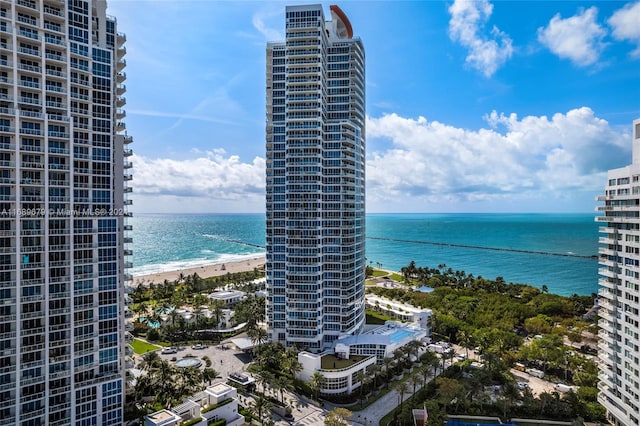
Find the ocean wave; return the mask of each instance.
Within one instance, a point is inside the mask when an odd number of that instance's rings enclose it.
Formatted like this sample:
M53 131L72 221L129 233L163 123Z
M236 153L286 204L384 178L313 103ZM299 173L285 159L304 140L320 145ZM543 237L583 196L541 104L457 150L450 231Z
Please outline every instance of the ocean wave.
M222 237L218 235L208 234L202 234L203 237L213 239L220 240L224 241L225 239Z
M218 264L236 262L252 259L257 257L264 256L266 252L256 252L258 253L242 254L220 254L213 258L206 258L188 259L156 264L149 264L136 267L130 269L129 272L135 277L158 273L176 271L214 264Z

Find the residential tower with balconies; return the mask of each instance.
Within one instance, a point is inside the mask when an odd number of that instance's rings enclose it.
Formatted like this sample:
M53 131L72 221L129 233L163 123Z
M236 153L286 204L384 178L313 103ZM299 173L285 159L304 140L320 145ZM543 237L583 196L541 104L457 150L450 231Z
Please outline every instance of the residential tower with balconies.
M598 401L606 408L609 420L616 426L640 425L640 118L633 123L632 137L633 148L631 165L608 172L604 195L597 197L602 204L597 209L601 214L596 219L600 224L599 273L600 277L598 297L599 305L599 390Z
M330 19L326 21L322 5L286 6L286 41L268 43L266 68L266 201L267 301L268 332L271 340L317 352L330 348L338 336L360 332L365 322L364 286L365 276L365 54L362 41L354 36L350 21L338 6L330 6Z
M127 215L130 173L130 138L124 134L125 35L118 33L116 19L106 14L105 0L0 0L0 417L2 425L121 425L123 421L125 340L124 335L124 291L130 259Z

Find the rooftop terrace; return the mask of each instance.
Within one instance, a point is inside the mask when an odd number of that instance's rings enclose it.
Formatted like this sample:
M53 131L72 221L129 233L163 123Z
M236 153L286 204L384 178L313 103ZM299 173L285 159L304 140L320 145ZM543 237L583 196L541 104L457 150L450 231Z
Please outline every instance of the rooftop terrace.
M325 370L336 370L350 367L359 362L369 357L369 356L356 355L352 355L349 359L345 359L339 358L332 354L328 354L321 357L321 368Z

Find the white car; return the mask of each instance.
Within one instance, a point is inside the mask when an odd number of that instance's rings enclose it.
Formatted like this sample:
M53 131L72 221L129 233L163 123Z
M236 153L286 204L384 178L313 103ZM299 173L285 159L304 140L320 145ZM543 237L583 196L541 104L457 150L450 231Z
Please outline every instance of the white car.
M524 382L519 382L518 384L518 388L521 390L523 390L527 388L528 388L528 383Z
M170 348L165 348L161 350L161 354L175 354L177 353L177 349L172 347L168 347Z

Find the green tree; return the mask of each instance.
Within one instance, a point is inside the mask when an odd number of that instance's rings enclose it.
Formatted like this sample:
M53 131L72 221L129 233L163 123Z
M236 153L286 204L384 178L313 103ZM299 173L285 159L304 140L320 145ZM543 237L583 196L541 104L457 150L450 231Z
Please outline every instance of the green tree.
M324 426L347 426L350 424L349 421L352 417L352 413L349 409L339 407L332 410L328 412L324 422Z
M215 369L207 367L203 369L202 376L203 381L208 383L210 386L212 381L216 378L221 377L217 371Z
M462 393L463 387L457 380L449 378L441 377L436 378L436 383L439 395L439 399L441 403L445 405L448 409L449 404L458 396Z
M261 425L265 424L264 423L264 418L263 414L268 412L272 408L272 404L265 398L261 395L259 395L250 403L249 408L251 413L258 417Z
M404 400L404 395L408 392L409 388L407 383L404 381L399 381L395 386L395 390L398 392L400 400L400 404L399 405L401 411Z
M311 377L310 380L310 385L315 394L315 400L319 400L319 392L322 387L326 382L326 378L319 372L316 371Z

